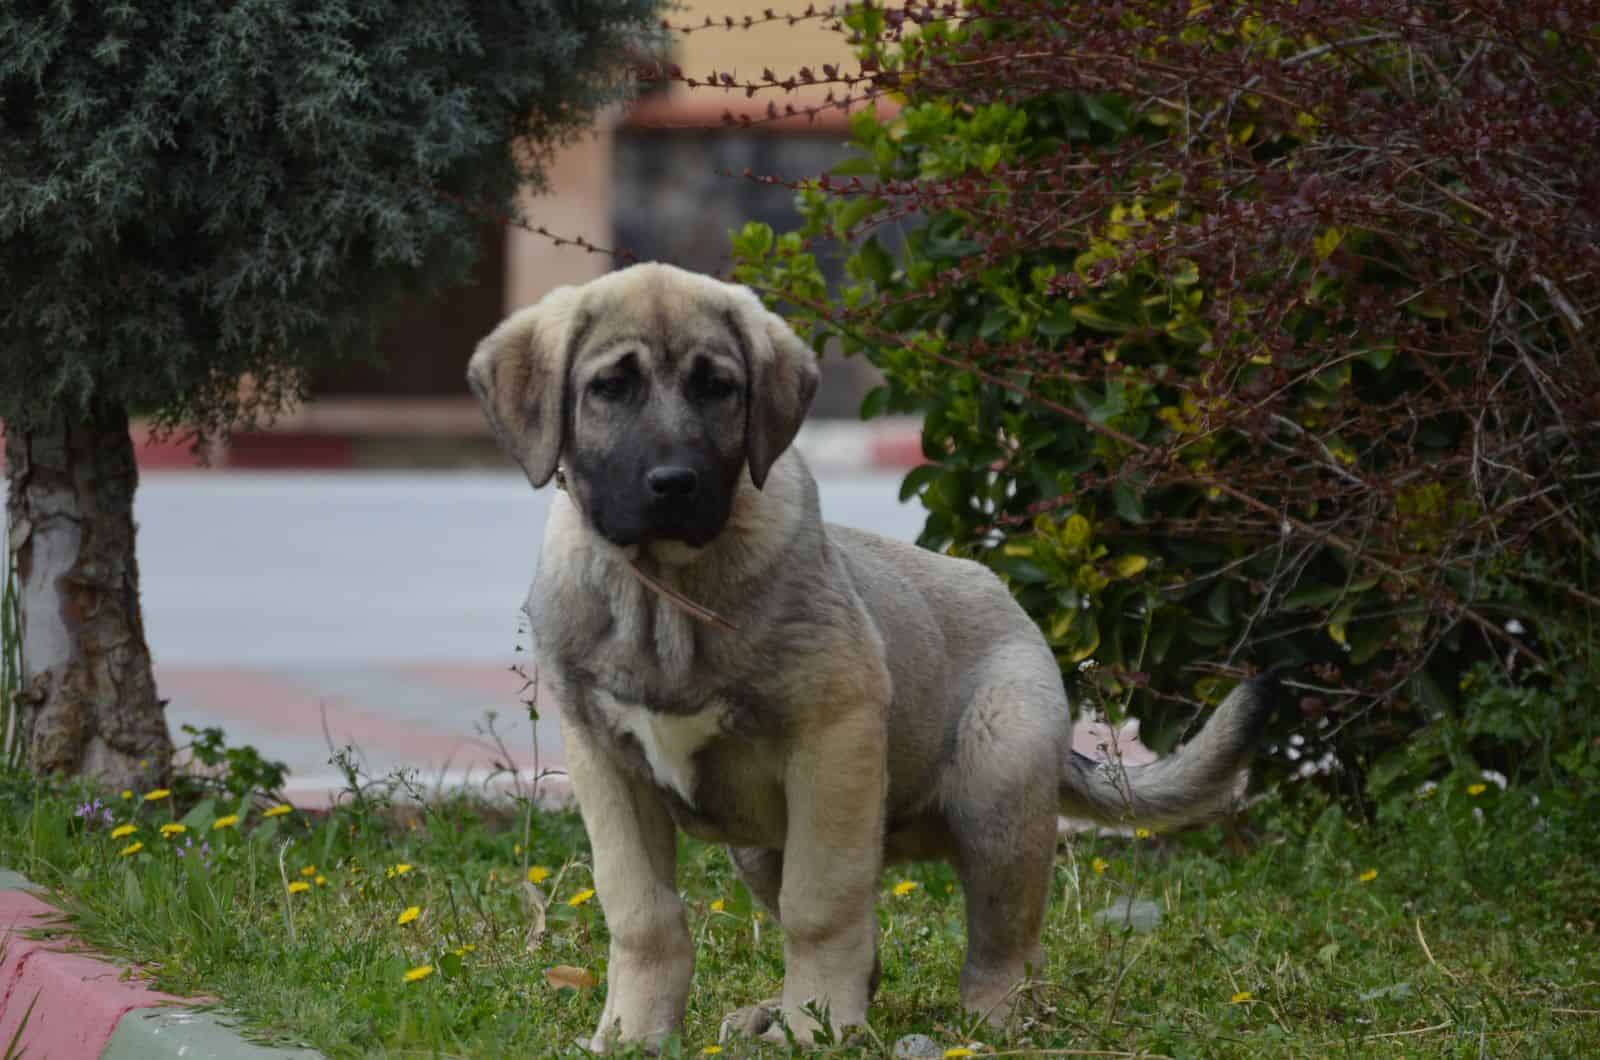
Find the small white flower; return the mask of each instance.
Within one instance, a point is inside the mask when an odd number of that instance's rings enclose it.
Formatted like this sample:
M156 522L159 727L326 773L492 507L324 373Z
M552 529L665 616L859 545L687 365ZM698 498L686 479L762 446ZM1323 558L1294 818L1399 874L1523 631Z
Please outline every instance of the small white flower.
M1508 786L1508 781L1505 775L1493 770L1483 770L1479 772L1482 779L1494 784L1504 792Z
M1520 635L1525 632L1525 628L1521 622L1516 618L1512 618L1505 623L1504 628L1506 632L1515 635Z
M1289 738L1291 745L1295 747L1299 747L1304 745L1305 741L1304 737L1298 733L1294 733Z
M1432 781L1426 781L1418 786L1414 793L1419 796L1428 794L1436 790L1438 786L1436 782Z

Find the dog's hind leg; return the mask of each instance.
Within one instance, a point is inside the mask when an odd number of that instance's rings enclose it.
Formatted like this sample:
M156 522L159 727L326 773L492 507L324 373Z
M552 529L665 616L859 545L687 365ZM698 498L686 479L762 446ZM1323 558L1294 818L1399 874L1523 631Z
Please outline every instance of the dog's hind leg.
M775 918L780 919L779 901L782 879L783 855L781 850L752 847L729 847L730 857L740 878L758 901Z
M994 682L975 697L959 731L945 814L955 841L955 865L965 892L968 940L960 984L963 1008L997 1026L1006 1023L1026 975L1042 973L1041 933L1050 895L1054 867L1059 749L1051 697L1040 698L1038 689L1010 678Z

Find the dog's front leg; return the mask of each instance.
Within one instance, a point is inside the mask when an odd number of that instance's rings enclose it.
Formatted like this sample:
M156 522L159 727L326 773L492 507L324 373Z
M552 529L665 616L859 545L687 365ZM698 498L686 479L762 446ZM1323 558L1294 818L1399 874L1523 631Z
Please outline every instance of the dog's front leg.
M785 973L781 1011L789 1029L800 1042L811 1043L819 1024L805 1009L809 1003L825 1008L834 1029L865 1023L875 959L875 890L883 853L883 830L887 791L885 715L880 709L867 708L830 720L825 727L805 734L797 743L786 769L787 827L779 905L785 940ZM772 1027L766 1036L783 1041L782 1027Z
M675 826L653 789L625 771L596 744L586 729L563 715L561 725L568 771L593 851L595 887L611 934L606 1002L590 1049L604 1053L614 1041L641 1042L654 1049L679 1026L684 1013L693 969L693 949L681 900L675 890Z

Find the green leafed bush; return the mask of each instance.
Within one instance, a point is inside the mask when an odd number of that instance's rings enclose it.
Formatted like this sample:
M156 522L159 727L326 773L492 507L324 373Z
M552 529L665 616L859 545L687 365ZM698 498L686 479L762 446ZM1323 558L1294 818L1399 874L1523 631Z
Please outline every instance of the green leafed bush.
M1365 5L995 3L964 11L855 9L846 22L863 64L840 79L879 107L851 115L852 159L795 186L804 226L781 236L756 223L733 235L738 276L782 305L818 344L869 357L887 377L862 414L920 414L926 462L903 481L929 512L920 543L980 560L1004 577L1069 670L1095 664L1089 690L1114 710L1133 708L1156 747L1181 739L1244 671L1280 661L1299 665L1273 762L1361 800L1464 764L1547 770L1594 739L1594 686L1569 676L1593 665L1594 562L1600 551L1596 360L1591 338L1600 291L1600 200L1584 197L1600 172L1595 41L1542 33L1538 16L1386 19ZM846 280L830 292L817 260L843 246Z

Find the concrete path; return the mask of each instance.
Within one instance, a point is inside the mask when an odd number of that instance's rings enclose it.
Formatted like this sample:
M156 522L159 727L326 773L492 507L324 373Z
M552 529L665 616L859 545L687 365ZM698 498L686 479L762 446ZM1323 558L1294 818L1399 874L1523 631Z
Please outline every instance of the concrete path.
M490 713L517 769L559 764L561 755L551 702L537 731L527 718L525 680L511 669L524 662L520 610L537 561L551 491L535 492L515 473L168 473L147 473L136 498L145 625L171 725L221 726L230 743L247 743L290 766L292 797L318 803L343 783L329 762L331 750L350 744L374 776L401 766L416 769L421 781L475 782L504 758L486 728ZM827 518L913 541L922 524L922 508L898 503L898 473L823 478L822 503Z

